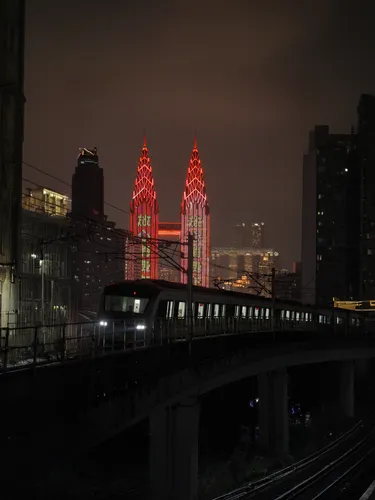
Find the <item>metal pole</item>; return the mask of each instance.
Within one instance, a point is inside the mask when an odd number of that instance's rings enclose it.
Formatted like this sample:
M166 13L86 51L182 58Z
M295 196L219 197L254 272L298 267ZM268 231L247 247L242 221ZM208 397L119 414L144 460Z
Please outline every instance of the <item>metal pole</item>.
M275 269L273 266L271 273L271 289L272 309L272 330L274 331L276 327L276 311L275 307L276 303L276 295L275 276Z
M194 239L193 234L189 232L188 235L188 254L187 275L188 295L187 314L188 318L189 338L189 354L191 351L191 344L193 336L193 247Z

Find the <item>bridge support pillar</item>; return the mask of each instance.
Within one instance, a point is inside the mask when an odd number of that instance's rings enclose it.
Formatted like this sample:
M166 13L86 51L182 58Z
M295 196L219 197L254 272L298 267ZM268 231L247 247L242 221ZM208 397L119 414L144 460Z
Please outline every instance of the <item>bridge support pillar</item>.
M264 447L272 447L279 455L285 455L289 453L289 433L288 400L287 392L288 384L288 377L286 369L273 372L260 374L258 375L259 409L260 443Z
M196 500L198 487L198 446L199 424L199 403L195 400L186 400L175 406L155 409L150 416L150 480L153 500Z
M342 410L345 417L354 417L354 401L355 397L354 386L354 373L355 365L353 361L345 361L341 363L340 384L340 401Z

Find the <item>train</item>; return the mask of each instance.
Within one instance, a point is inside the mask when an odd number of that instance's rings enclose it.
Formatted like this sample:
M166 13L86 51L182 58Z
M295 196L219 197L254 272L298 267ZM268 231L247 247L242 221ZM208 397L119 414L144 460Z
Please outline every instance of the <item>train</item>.
M301 328L344 329L361 328L364 324L364 315L358 312L335 308L319 308L302 304L291 300L275 300L252 294L192 286L192 322L188 316L188 285L160 280L128 280L110 284L105 287L101 296L97 321L102 331L112 334L114 339L120 342L131 334L136 339L149 343L162 341L164 337L180 339L186 339L192 332L194 336L276 329L295 327Z

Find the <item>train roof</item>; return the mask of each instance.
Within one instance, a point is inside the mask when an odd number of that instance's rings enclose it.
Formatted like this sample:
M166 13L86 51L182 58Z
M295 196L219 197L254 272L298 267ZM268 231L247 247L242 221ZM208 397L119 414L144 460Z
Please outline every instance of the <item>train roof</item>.
M133 286L140 287L143 292L151 295L163 290L185 290L187 286L186 284L177 283L164 280L156 280L141 279L137 280L126 280L109 284L105 286L104 291L111 291L111 289L117 289L126 286ZM214 288L210 288L197 286L193 286L193 291L194 291L204 294L217 294L246 299L253 298L259 301L268 302L269 303L271 299L259 295L234 291L223 290ZM301 305L300 302L292 300L283 300L277 299L275 302L293 305Z

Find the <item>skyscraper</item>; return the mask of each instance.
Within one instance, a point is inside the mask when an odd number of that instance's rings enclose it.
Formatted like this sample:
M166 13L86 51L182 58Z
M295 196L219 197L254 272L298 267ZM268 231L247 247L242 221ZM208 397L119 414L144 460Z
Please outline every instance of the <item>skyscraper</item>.
M317 303L328 304L332 302L334 296L347 300L351 295L356 296L354 277L358 272L357 259L351 259L359 245L359 235L357 217L360 202L358 188L358 168L351 163L351 154L355 137L349 134L330 134L328 126L317 126L310 134L309 149L304 158L303 171L302 241L302 301L311 304Z
M104 181L103 170L99 165L99 159L96 147L91 150L85 148L81 148L77 160L77 165L72 180L72 213L74 217L82 219L82 218L100 220L104 219Z
M186 244L188 239L188 234L191 233L194 239L193 246L193 282L195 285L209 287L210 233L210 216L202 167L199 153L196 142L196 138L194 138L194 144L188 168L181 206L181 242ZM187 271L188 261L187 262L188 251L187 246L182 247L183 257L181 260L182 267ZM181 273L181 282L187 283L187 273Z
M252 242L251 246L256 249L263 248L264 248L265 245L264 240L264 222L253 222L252 225Z
M22 161L24 109L24 32L25 4L24 0L1 0L0 5L0 172L0 252L1 256L0 277L0 303L1 327L12 326L17 323L18 297L19 282L16 278L22 271L21 251L20 247L21 221L22 169Z
M158 258L157 249L158 227L158 219L159 209L157 201L154 181L151 164L146 143L146 138L144 138L144 142L139 161L137 170L132 199L130 206L130 231L136 237L131 244L128 266L128 279L158 279Z

